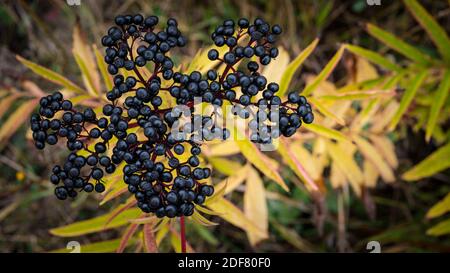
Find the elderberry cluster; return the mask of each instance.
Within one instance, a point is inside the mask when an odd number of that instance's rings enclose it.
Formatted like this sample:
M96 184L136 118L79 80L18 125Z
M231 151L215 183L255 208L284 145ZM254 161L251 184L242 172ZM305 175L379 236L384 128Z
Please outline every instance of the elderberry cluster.
M218 48L228 46L221 57L218 49L211 49L208 53L208 59L225 63L225 69L213 68L203 75L198 71L184 73L174 70L174 63L168 53L172 48L185 46L186 40L179 31L177 20L169 18L164 27L160 27L158 16L121 15L115 18L116 25L110 28L102 39L108 71L113 77L113 88L106 92L107 103L103 106L100 113L88 107L81 111L73 108L72 103L59 92L41 98L39 112L31 116L31 127L36 148L43 149L46 144L53 145L63 138L70 152L63 165L54 166L49 180L56 185L55 194L61 200L75 197L79 191L92 192L105 192L105 175L114 173L120 167L129 192L135 196L137 205L144 213L153 213L159 217L191 216L195 207L204 204L206 198L213 195L215 189L205 181L211 176L211 169L200 166L201 143L215 138L228 139L231 131L217 124L218 113L216 109L226 103L232 105L234 114L246 119L252 116L248 126L252 129L251 140L258 143L269 143L282 135L289 137L293 135L303 122L311 123L314 117L305 97L291 92L284 103L276 93L280 87L275 83L267 83L266 78L259 73L260 65L266 65L279 54L275 44L276 38L282 31L278 25L271 26L259 17L252 25L247 19L241 19L236 23L232 20L227 20L215 30L211 37ZM199 97L205 102L215 107L211 114L198 114L193 111ZM190 110L185 114L180 105ZM246 69L239 69L241 61Z

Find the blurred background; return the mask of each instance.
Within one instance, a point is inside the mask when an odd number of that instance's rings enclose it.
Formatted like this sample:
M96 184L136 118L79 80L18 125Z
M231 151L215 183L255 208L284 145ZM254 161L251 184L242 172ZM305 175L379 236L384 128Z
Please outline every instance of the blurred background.
M129 13L155 14L162 18L175 17L190 43L173 57L178 64L189 61L200 48L211 45L210 34L225 18L262 17L272 23L279 23L285 32L280 44L293 59L318 36L320 41L316 49L302 66L302 73L318 74L343 43L354 44L377 52L401 64L403 59L367 33L365 25L370 22L406 40L431 56L437 55L433 42L406 9L402 1L381 0L381 5L368 5L366 0L336 1L331 0L283 1L247 1L243 0L203 1L143 1L125 0L121 1L81 0L79 5L70 5L65 1L54 0L42 1L6 1L0 3L0 88L3 92L0 98L0 129L19 106L19 102L6 100L4 95L12 90L19 92L49 92L57 90L57 86L35 74L16 60L17 55L62 74L74 82L81 84L78 67L72 56L73 30L77 24L86 41L101 48L100 39L118 14ZM280 173L292 191L286 192L263 177L268 192L268 238L255 245L248 243L245 232L218 218L218 226L202 228L188 227L192 245L197 252L220 252L247 251L270 252L297 251L327 252L348 251L365 252L367 241L380 240L382 251L399 252L450 252L450 240L447 235L437 237L427 234L427 230L440 220L426 218L427 211L450 191L450 172L446 170L412 183L401 180L401 174L437 150L444 142L433 139L426 141L424 129L414 127L416 117L410 116L399 122L401 126L393 138L398 166L394 172L396 180L392 183L379 183L358 197L343 187L329 186L330 169L324 168L323 182L327 190L321 204L326 212L322 221L323 227L319 229L313 211L317 211L317 204L305 189L301 187L289 168L281 166ZM13 134L3 133L0 144L0 252L43 252L65 247L70 238L57 237L49 233L49 229L100 215L111 210L116 203L99 206L97 198L84 196L71 203L57 201L48 178L52 166L61 160L61 153L56 149L38 152L26 137L29 126L26 119ZM419 1L423 6L448 33L450 29L450 12L449 1L431 1ZM327 80L338 86L344 84L352 57L347 53ZM83 244L121 237L122 229L113 229L103 232L76 237ZM238 206L243 202L240 193L233 193L228 197ZM441 126L444 135L448 135L448 119ZM171 249L164 242L160 246L162 253ZM448 117L448 110L440 113Z

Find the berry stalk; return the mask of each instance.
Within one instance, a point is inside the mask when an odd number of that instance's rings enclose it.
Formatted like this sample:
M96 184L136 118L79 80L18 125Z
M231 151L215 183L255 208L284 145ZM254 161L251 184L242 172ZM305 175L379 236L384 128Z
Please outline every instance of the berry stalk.
M180 229L181 245L181 249L182 253L186 253L186 243L185 226L185 219L183 215L181 216L180 217Z

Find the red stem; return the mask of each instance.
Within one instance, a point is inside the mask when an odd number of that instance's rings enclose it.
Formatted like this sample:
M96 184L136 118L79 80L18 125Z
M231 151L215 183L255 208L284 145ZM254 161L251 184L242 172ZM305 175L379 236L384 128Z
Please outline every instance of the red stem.
M180 220L180 229L181 245L181 249L182 253L186 253L186 243L185 226L185 222L184 215L181 215Z

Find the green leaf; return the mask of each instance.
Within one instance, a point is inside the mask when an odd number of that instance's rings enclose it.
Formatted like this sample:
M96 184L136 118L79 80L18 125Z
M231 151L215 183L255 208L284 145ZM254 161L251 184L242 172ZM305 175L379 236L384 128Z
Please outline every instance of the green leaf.
M403 0L406 6L416 19L422 26L429 35L432 40L437 47L440 53L447 63L450 63L450 39L446 32L427 11L420 5L418 1L414 0Z
M450 88L450 70L446 70L443 76L443 78L433 98L429 116L426 128L426 138L428 142L432 135L436 125L440 112L446 101Z
M403 115L404 114L414 98L416 93L421 85L425 79L427 75L427 71L423 71L419 73L420 74L414 76L412 80L408 83L407 88L401 99L400 105L394 116L391 121L389 127L390 130L393 130L397 125Z
M113 212L100 216L87 220L77 222L64 226L56 228L50 230L50 233L56 236L65 237L71 237L83 235L98 232L117 227L122 226L128 223L130 219L133 219L139 216L143 212L138 208L134 208L126 211L122 213L113 219L109 224L105 226L105 225Z
M404 173L402 177L404 180L411 181L419 180L419 179L433 175L450 167L450 143L440 148L411 169L405 173Z
M369 33L371 35L382 42L387 46L403 55L408 58L422 65L426 66L430 64L430 57L426 55L416 48L405 42L399 38L392 34L374 25L369 23L367 26L367 30Z
M401 72L402 68L398 66L380 54L376 52L360 47L355 45L351 45L347 44L346 48L353 53L362 57L373 63L392 71Z
M448 234L450 233L450 219L449 219L442 222L427 230L427 234L433 236L439 236L443 235Z
M281 97L283 97L288 89L290 83L295 72L299 68L312 52L318 44L319 40L317 37L313 42L309 45L290 63L284 72L280 81L280 87L277 95Z
M446 213L450 211L450 193L448 193L445 198L434 205L427 213L426 217L430 219L433 218L441 216Z
M317 134L330 139L338 140L347 142L351 142L350 137L348 137L339 131L324 126L316 123L311 123L313 124L303 124L304 128Z
M71 91L72 91L79 94L86 94L86 91L84 90L80 87L63 76L57 73L37 64L25 59L22 57L18 55L16 55L17 60L33 71L35 73L56 84L64 87Z
M331 59L320 73L315 78L310 84L306 86L304 90L302 91L302 95L307 96L311 94L321 83L327 79L334 69L340 60L344 52L345 47L343 44L336 53Z

